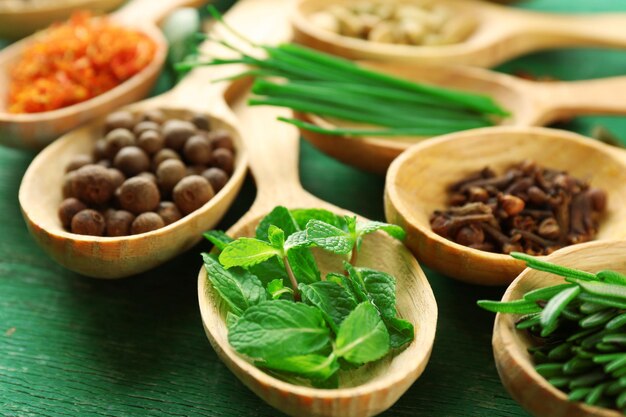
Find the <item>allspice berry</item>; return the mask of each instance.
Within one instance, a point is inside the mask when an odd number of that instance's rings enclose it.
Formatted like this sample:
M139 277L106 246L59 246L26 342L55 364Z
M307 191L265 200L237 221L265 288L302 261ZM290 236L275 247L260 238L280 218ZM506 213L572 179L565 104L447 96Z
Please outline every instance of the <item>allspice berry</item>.
M151 172L147 171L146 171L137 175L137 177L140 177L145 178L156 184L157 184L157 179L156 175Z
M216 193L220 191L225 185L228 182L229 178L228 174L222 170L218 168L213 167L206 170L201 175L206 178L209 182Z
M107 168L99 165L86 165L75 171L76 174L72 181L72 192L75 197L87 204L94 204L98 205L106 203L112 197L115 190L115 186Z
M163 219L156 213L152 212L145 212L136 217L131 226L131 234L137 234L144 233L155 230L161 228L165 226Z
M156 170L157 182L162 192L166 194L170 193L176 185L186 174L186 167L180 160L172 159L168 159L161 163Z
M136 137L138 137L143 133L147 131L159 131L160 129L160 125L154 122L150 121L143 121L135 125L133 129L133 133L134 133Z
M149 130L144 132L139 135L137 141L137 145L147 153L151 155L156 153L161 150L164 146L164 140L161 134L157 131Z
M188 139L184 146L183 153L186 160L193 164L208 164L212 158L212 148L208 139L203 135L194 135Z
M105 231L106 225L105 219L103 215L97 211L90 209L85 209L74 215L71 222L71 232L77 234L99 236L103 236Z
M103 159L106 158L105 147L106 149L106 143L105 139L98 139L95 144L94 146L93 155L93 159L98 161Z
M125 175L119 170L115 168L109 168L108 170L110 177L111 175L111 180L115 189L116 189L122 185L122 184L126 179Z
M155 183L146 178L140 177L133 177L126 180L119 189L119 204L123 209L135 214L140 214L144 212L155 210L159 204L160 198L160 193Z
M123 210L112 210L105 215L106 221L106 235L112 237L129 235L131 232L131 225L135 219L135 215L127 211Z
M149 121L154 122L158 124L162 124L165 120L166 117L162 111L158 109L150 109L152 110L147 110L141 115L140 119L144 121Z
M150 160L146 153L140 148L136 146L128 146L120 150L115 157L113 164L118 169L128 176L133 176L150 169Z
M212 145L214 149L221 148L227 149L234 153L234 146L231 134L225 130L218 130L209 133L208 138Z
M212 161L214 166L221 169L230 175L231 175L234 169L234 158L233 153L229 150L225 148L218 148L213 151L212 156Z
M169 201L162 201L159 205L157 210L157 214L162 218L166 225L176 222L182 218L182 214L178 208L173 202Z
M197 113L192 116L191 121L198 129L208 131L210 128L210 121L209 117L203 114L201 114Z
M183 214L188 214L201 207L212 198L215 194L208 180L202 176L196 175L192 175L184 178L174 187L173 194L173 198L176 205Z
M129 130L124 128L118 128L109 132L105 137L105 154L108 158L113 159L120 149L124 147L133 145L135 141L135 137L133 133Z
M69 229L71 225L72 218L79 212L83 210L87 209L87 206L79 200L75 198L68 198L63 200L59 207L58 214L62 224L64 227Z
M81 154L73 157L67 165L64 172L68 172L76 170L86 165L93 164L93 159L90 155Z
M157 152L154 156L152 162L152 166L155 171L162 162L169 159L175 159L180 160L180 157L178 153L171 149L166 148Z
M105 122L104 133L106 134L117 128L122 128L130 130L132 129L135 123L134 117L132 113L128 111L119 111L110 114L106 117Z
M162 131L166 147L176 150L181 150L187 140L196 133L196 127L190 122L177 119L172 119L167 121L163 124Z
M73 182L76 176L76 171L71 171L67 173L63 176L62 193L63 198L75 197L76 196L73 190Z

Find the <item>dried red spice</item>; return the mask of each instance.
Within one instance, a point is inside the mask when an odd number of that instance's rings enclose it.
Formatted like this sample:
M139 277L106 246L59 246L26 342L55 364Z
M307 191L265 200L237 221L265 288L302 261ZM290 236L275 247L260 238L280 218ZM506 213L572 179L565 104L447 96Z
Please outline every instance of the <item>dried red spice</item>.
M115 25L103 17L94 17L88 12L76 12L68 22L56 24L39 34L37 40L23 52L22 56L11 72L8 109L12 113L33 113L53 110L69 106L84 101L101 94L115 87L145 68L152 60L156 51L156 43L142 32Z

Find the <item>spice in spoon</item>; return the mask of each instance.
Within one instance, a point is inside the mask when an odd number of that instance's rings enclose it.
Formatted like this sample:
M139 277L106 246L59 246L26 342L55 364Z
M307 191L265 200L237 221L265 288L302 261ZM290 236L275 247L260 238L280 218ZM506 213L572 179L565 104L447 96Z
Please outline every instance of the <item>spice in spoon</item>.
M85 101L112 89L139 72L153 60L156 50L155 42L142 32L118 26L104 17L94 17L88 12L77 12L67 22L54 25L37 35L35 41L23 51L22 55L10 72L8 111L12 113L34 113L54 110Z
M456 182L449 187L449 207L444 210L436 210L429 219L433 232L457 243L476 249L493 252L508 253L515 251L535 255L546 255L565 246L592 240L598 232L599 221L607 206L607 196L605 191L591 186L588 182L576 178L563 171L545 168L529 160L510 167L503 175L497 175L489 166Z
M511 253L514 258L526 261L528 267L564 277L566 283L529 291L519 300L503 302L483 300L477 302L480 307L493 312L519 315L516 325L517 330L528 332L536 344L528 349L535 363L535 370L551 384L568 395L569 400L585 402L586 404L626 411L626 276L618 272L606 270L594 274L549 263L521 253Z

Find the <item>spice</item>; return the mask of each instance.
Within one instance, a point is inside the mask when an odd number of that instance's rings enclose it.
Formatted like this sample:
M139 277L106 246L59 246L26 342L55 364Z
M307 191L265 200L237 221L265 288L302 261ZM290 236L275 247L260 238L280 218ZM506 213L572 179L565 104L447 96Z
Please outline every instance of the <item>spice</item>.
M342 5L334 4L314 13L309 17L311 22L319 28L341 35L380 43L422 46L434 46L455 44L466 39L475 30L476 22L470 15L455 13L455 9L430 1L416 1L409 3L383 1L364 0L350 4Z
M34 113L54 110L82 102L112 89L145 68L153 59L156 49L155 42L142 32L118 26L102 17L93 17L89 12L76 12L68 22L54 25L38 35L36 40L24 50L20 59L11 71L11 80L9 89L8 110L12 113Z
M480 307L493 312L521 315L516 324L518 330L528 332L535 345L528 349L535 363L535 370L551 384L568 395L569 400L623 411L626 406L624 379L626 373L626 275L606 270L594 274L545 262L520 253L512 253L513 257L526 261L528 267L564 277L566 283L529 291L519 300L504 302L483 300L477 302Z
M435 211L430 218L431 229L439 235L471 248L495 252L508 253L515 251L536 255L545 255L565 246L592 240L598 231L599 220L606 207L607 196L604 191L590 186L588 182L574 178L565 172L541 167L529 160L513 166L500 176L487 167L449 186L449 209Z
M385 272L354 266L364 235L381 230L398 239L404 239L405 233L399 226L375 222L358 222L356 217L338 215L322 209L305 209L290 211L280 205L262 219L253 238L244 237L234 240L222 232L212 231L205 234L221 253L202 254L208 280L222 299L227 310L228 341L234 350L252 360L256 366L292 383L307 383L320 388L337 388L340 369L353 369L382 358L392 350L404 347L413 341L415 330L413 324L396 316L396 279ZM311 247L341 256L351 253L350 263L344 261L344 272L327 274L323 279Z
M74 233L116 236L148 232L165 226L200 208L227 184L234 167L234 144L229 132L222 130L210 131L199 128L212 126L207 117L197 114L188 116L188 120L166 117L161 110L149 110L139 115L125 110L112 113L105 119L103 136L94 143L93 155L76 155L67 163L62 192L64 199L59 208L58 216L63 226ZM175 146L178 150L166 147L165 138L169 138L169 144ZM193 142L202 141L200 149ZM81 213L80 217L74 222L75 217Z

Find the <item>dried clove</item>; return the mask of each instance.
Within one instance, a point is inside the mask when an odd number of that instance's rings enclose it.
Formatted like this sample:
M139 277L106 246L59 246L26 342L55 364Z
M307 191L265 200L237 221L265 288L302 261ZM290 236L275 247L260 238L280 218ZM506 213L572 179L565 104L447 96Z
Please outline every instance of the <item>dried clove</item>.
M597 234L600 219L607 206L607 195L603 190L591 187L588 182L576 178L563 171L541 167L536 162L527 160L512 166L501 175L497 175L491 168L486 167L448 186L449 208L435 211L430 220L433 232L458 243L479 250L506 253L517 251L535 255L546 255L564 246L591 240Z

